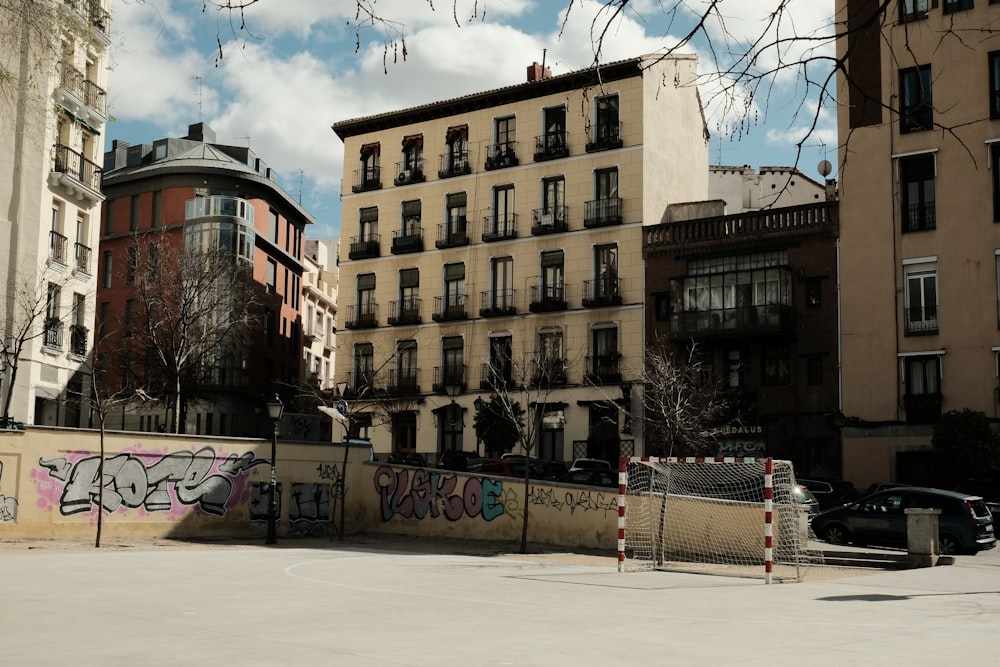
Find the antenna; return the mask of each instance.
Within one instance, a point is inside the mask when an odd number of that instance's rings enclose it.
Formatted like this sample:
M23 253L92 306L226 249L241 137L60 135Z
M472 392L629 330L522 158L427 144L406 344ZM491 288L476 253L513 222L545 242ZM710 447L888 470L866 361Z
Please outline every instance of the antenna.
M197 83L198 88L197 95L199 118L199 122L203 121L202 109L203 91L203 77L200 75L195 75L193 78Z
M298 202L301 206L302 202L302 190L304 173L302 169L298 169L299 174L298 195Z

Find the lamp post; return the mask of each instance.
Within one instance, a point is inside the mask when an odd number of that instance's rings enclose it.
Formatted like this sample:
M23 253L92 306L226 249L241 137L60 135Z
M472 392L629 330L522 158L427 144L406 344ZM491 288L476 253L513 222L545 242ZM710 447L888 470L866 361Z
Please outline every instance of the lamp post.
M269 416L273 421L273 432L271 450L271 472L269 488L266 544L276 544L277 516L276 481L276 448L280 421L283 410L283 404L276 393L273 400L266 404Z
M477 417L479 416L484 408L484 402L481 397L477 397L474 401L474 406ZM480 436L478 429L477 429L475 434L476 436L476 456L478 457L480 454L480 445L481 441Z

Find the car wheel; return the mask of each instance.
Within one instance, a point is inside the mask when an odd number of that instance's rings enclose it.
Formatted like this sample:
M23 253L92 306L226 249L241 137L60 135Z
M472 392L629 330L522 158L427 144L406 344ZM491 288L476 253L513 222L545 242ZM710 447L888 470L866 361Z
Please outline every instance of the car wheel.
M824 541L830 544L839 545L847 544L849 541L849 534L846 528L839 524L828 524L823 530L822 535Z
M938 551L940 555L955 555L960 553L960 547L956 539L950 535L942 534L939 537Z

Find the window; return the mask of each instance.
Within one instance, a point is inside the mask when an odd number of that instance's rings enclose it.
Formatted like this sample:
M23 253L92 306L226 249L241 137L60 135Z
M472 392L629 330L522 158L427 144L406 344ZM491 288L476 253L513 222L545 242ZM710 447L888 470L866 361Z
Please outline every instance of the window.
M103 274L102 279L103 288L108 289L112 287L113 256L111 251L104 251L102 261L102 270Z
M536 142L535 160L543 160L567 156L566 108L562 106L549 108L544 110L543 127L544 133Z
M417 391L418 370L417 363L417 342L413 340L404 340L397 343L396 370L394 380L397 390L408 393L413 393Z
M565 180L561 177L543 180L543 201L542 216L540 222L543 226L566 225L565 200Z
M995 51L988 54L989 62L989 93L990 115L991 119L1000 117L1000 51Z
M370 273L368 274L359 274L357 277L357 301L359 308L359 315L364 315L369 313L373 314L375 300L376 274Z
M618 188L618 168L597 169L594 173L594 183L595 199L585 203L584 226L590 227L622 223L622 208Z
M726 355L726 385L730 388L739 388L744 386L745 368L742 351L738 349L730 349Z
M442 368L436 379L440 390L445 390L449 386L456 386L465 387L464 344L462 336L448 336L442 338Z
M419 268L408 268L399 270L399 297L400 301L398 311L395 315L398 323L420 323L419 276Z
M932 152L903 157L899 159L902 223L902 231L909 232L936 229L935 184L935 156Z
M162 221L162 190L155 190L152 195L151 224L152 227L157 227L161 225Z
M495 144L491 146L487 155L486 168L491 169L513 166L518 164L516 152L516 128L515 117L498 118L494 120L494 132Z
M763 386L789 385L789 348L785 345L764 345L761 350L762 362L762 375L761 382Z
M265 285L267 294L273 295L276 294L277 278L277 264L276 260L268 258L265 273Z
M546 404L535 407L541 411L541 424L538 457L544 460L555 461L564 461L564 431L566 420L564 410L561 406Z
M114 216L115 200L108 199L105 203L103 207L105 218L104 234L112 234L114 231Z
M938 332L937 297L937 284L936 261L915 261L910 264L907 259L904 263L905 285L905 335L934 334Z
M620 131L619 110L619 99L617 95L611 95L596 99L596 122L594 128L593 144L592 148L598 149L603 148L620 147L622 144Z
M905 357L905 372L906 394L910 396L935 396L940 395L940 355L916 355Z
M126 283L129 285L134 285L136 280L138 268L138 248L131 244L127 249Z
M900 20L904 22L927 18L928 13L928 4L927 0L900 0Z
M974 5L974 0L944 0L943 7L943 13L948 14L961 11L973 9Z
M416 451L416 413L412 411L401 411L393 414L391 418L392 440L393 451L404 453L411 453Z
M136 301L133 299L127 299L125 303L124 314L123 331L125 337L131 337L134 331L135 321L135 311Z
M446 204L446 237L449 243L453 245L459 245L467 242L467 227L466 192L447 195Z
M363 145L360 150L360 163L361 167L353 190L357 192L381 188L380 175L380 143L374 143Z
M595 287L590 297L602 304L608 304L620 300L619 280L617 263L618 247L615 243L595 246L594 255Z
M993 218L995 222L1000 222L1000 141L990 144L990 163L993 197Z
M900 133L907 133L931 129L933 125L931 67L927 65L900 71Z
M98 330L97 334L100 339L104 338L109 334L110 314L111 303L106 301L100 304L100 310L98 324Z
M130 201L130 214L129 227L130 231L135 231L139 229L139 222L141 214L140 207L140 195L132 195Z
M360 395L373 386L374 376L374 356L373 345L370 343L356 343L354 350L354 360L353 377L351 382L352 388Z
M823 384L823 356L817 354L805 355L806 377L807 384L811 386L818 386Z
M468 141L468 125L462 125L449 128L446 133L446 150L441 177L446 177L470 173Z
M360 209L359 216L359 232L358 241L365 242L377 241L378 229L378 207L368 207Z
M543 385L566 382L566 372L564 338L562 329L557 327L539 329L537 345L533 383Z
M542 251L540 260L541 270L541 302L565 302L564 287L564 256L562 250Z
M419 236L421 232L421 200L413 200L402 202L402 211L401 232L403 237L410 237Z
M444 264L444 292L443 303L444 309L441 314L448 318L465 316L465 263Z
M513 257L506 257L491 258L491 277L489 309L497 313L512 313L514 309L514 288Z
M806 306L810 308L820 307L822 304L822 280L814 277L809 279L805 280L805 286Z
M396 180L397 185L419 182L424 181L423 166L423 138L421 134L407 136L403 138L401 161Z
M591 330L591 358L588 364L589 380L596 383L621 382L619 363L620 356L618 348L618 330L616 325L598 325Z
M485 370L484 379L488 388L493 389L504 386L511 382L513 373L512 338L509 334L493 335L489 339L489 352L488 365Z
M493 208L494 216L488 232L496 239L514 238L515 234L515 223L514 188L512 184L494 188L493 195Z
M268 238L277 243L278 241L279 226L278 221L278 213L273 209L269 209L268 214Z

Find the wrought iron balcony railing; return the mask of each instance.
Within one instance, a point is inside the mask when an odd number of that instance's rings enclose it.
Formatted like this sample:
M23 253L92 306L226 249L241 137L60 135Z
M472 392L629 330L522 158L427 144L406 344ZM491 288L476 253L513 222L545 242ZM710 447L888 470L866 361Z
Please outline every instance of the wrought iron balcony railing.
M485 242L492 242L517 238L517 231L516 226L517 214L513 213L509 213L505 215L498 215L492 214L485 216L483 220L484 230L482 234L482 240Z
M621 285L621 279L617 278L604 278L604 279L584 281L584 289L583 306L589 308L607 306L616 306L622 304Z
M562 283L557 285L536 285L531 287L529 305L529 310L536 313L541 312L551 312L565 310L569 307L566 298L565 287Z
M440 155L440 167L438 173L438 177L442 179L469 174L471 173L471 164L469 161L469 150L464 150Z
M380 253L380 234L372 234L366 236L352 237L350 242L349 255L349 260L366 259L379 257Z
M516 314L515 299L515 290L511 288L505 289L482 291L480 302L482 304L479 312L481 317L489 317L508 316Z
M434 311L432 316L433 320L439 322L444 321L463 320L467 318L466 303L466 294L454 294L449 296L434 297Z
M362 303L348 306L345 326L349 329L362 329L375 328L378 326L377 317L377 303Z
M387 321L390 326L420 324L422 320L420 314L421 298L406 298L396 301L390 301L389 306L391 314Z
M381 175L379 166L373 166L360 169L354 171L354 175L352 188L352 192L355 193L381 189Z
M422 228L405 231L397 230L393 231L391 253L395 255L422 252L424 249Z
M394 184L398 186L402 185L425 182L426 178L424 174L423 163L423 159L419 158L414 164L409 164L402 162L396 163L396 171L394 180Z
M456 387L460 387L461 392L466 390L466 365L462 364L455 364L453 365L447 365L434 368L433 390L438 393L445 393L449 386Z
M621 198L617 197L610 198L598 199L585 202L584 223L584 228L595 228L622 224L623 220L622 214L623 202Z
M543 161L566 157L569 155L568 142L568 134L565 130L548 132L543 135L535 137L535 142L534 161L538 162Z
M487 149L487 157L485 163L485 170L491 170L516 166L520 163L516 151L517 141L510 141L489 145Z
M616 123L600 123L594 129L594 133L593 140L586 144L586 152L593 152L617 148L621 148L623 144L622 137L622 122Z
M566 206L554 206L547 209L534 209L532 213L532 226L531 231L532 235L537 236L563 232L568 231L568 210Z

